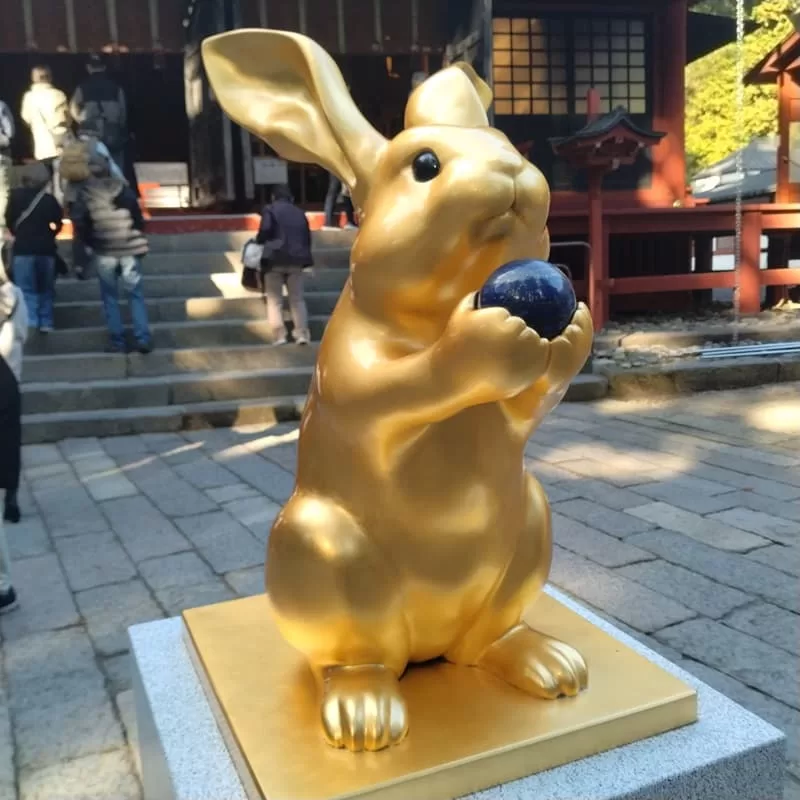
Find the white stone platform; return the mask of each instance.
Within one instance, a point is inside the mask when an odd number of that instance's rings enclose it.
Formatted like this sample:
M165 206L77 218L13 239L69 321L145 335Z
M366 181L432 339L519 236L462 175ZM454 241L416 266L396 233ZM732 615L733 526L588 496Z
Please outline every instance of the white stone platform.
M785 739L782 733L561 594L549 588L549 593L599 627L698 689L698 723L472 795L471 800L652 800L782 800ZM140 749L145 800L248 800L184 643L182 620L175 618L130 627Z

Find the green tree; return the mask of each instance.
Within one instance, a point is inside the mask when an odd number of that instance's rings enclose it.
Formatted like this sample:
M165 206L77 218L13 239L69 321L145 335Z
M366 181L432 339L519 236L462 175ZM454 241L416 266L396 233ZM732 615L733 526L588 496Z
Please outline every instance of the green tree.
M731 17L735 17L736 13L736 0L703 0L694 7L696 11L704 13L716 14ZM749 14L757 0L745 0L745 11Z
M736 42L711 53L688 66L686 78L686 137L687 163L690 175L701 169L726 157L755 137L777 132L778 116L776 88L772 86L745 86L743 130L737 130ZM744 57L745 71L752 67L792 30L789 14L796 9L796 0L761 0L754 4L749 16L758 27L744 37ZM728 5L735 9L735 0L707 0L723 12Z

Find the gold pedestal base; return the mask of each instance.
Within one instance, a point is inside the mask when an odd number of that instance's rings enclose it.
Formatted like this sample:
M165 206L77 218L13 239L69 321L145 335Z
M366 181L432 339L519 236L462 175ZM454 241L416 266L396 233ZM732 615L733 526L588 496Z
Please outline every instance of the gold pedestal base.
M401 684L409 707L410 733L401 745L376 753L354 753L330 748L323 740L315 684L301 656L282 639L272 619L268 598L264 595L183 612L191 653L250 800L342 800L353 797L380 800L448 800L679 727L696 720L696 691L545 594L525 617L530 624L579 648L589 665L589 688L578 697L547 701L532 698L481 671L438 662L409 669Z

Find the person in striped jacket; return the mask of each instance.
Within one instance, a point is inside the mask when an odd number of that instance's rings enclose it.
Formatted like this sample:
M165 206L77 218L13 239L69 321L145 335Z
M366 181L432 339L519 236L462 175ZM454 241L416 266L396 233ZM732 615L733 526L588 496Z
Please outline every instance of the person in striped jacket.
M146 354L152 351L152 341L142 284L142 259L148 252L148 243L144 233L145 223L135 193L125 181L111 174L108 159L90 160L91 176L82 187L71 208L71 218L75 231L91 256L94 272L98 276L105 316L110 336L109 352L124 353L127 349L118 296L120 282L126 294L132 319L133 334L138 352Z

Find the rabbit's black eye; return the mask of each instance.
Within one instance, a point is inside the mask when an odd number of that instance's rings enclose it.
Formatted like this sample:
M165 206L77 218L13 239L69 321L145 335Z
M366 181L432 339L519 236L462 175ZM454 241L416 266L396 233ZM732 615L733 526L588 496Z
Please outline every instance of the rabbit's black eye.
M417 155L413 162L413 171L414 177L417 182L427 182L434 179L440 173L440 164L438 159L434 152L427 150Z

